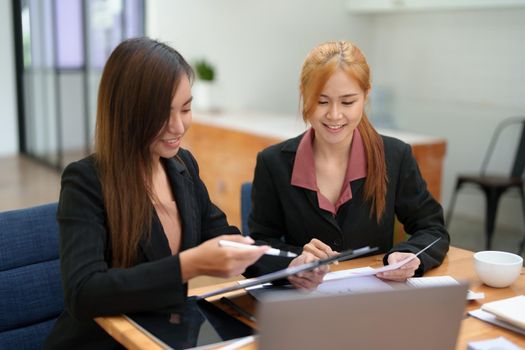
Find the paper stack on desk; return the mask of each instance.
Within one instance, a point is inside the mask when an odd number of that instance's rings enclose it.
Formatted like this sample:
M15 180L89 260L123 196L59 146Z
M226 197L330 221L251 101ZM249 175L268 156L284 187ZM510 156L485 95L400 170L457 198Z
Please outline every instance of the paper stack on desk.
M457 280L450 276L433 276L429 277L425 277L407 278L407 284L413 287L426 287L439 286L459 284ZM467 295L467 300L476 300L485 298L485 294L481 292L475 292L469 289Z
M490 323L513 331L517 333L525 335L525 295L520 295L518 296L499 300L483 304L481 309L474 310L469 312L469 315Z
M525 295L521 295L509 298L486 303L482 305L481 309L494 315L499 319L506 322L525 330Z
M521 348L517 346L504 337L500 337L492 339L470 342L468 344L468 350L521 350Z

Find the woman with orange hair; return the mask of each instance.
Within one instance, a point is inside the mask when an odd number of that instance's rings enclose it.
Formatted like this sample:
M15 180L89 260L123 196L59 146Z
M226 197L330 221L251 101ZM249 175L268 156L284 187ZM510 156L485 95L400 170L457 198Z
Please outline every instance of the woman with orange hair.
M304 134L265 149L258 155L252 190L252 209L248 221L251 237L281 249L293 251L301 255L291 261L267 261L256 266L265 269L251 272L260 274L284 267L330 256L339 251L375 245L384 253L384 264L391 264L414 254L439 237L439 241L428 250L401 268L379 274L379 278L402 281L411 276L418 276L441 263L449 247L449 236L444 226L442 208L428 191L409 146L400 140L378 134L367 118L365 108L371 88L369 66L360 49L350 42L340 41L324 43L314 48L307 56L302 68L300 83L303 119L312 126ZM313 288L320 283L327 269L321 269L288 278L292 284L301 288ZM393 246L394 223L396 216L410 237L407 241Z

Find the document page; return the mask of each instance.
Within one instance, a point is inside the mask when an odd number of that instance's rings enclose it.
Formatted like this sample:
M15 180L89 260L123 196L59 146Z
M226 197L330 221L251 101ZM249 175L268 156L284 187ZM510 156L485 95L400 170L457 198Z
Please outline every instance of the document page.
M459 284L457 280L450 276L433 276L429 277L422 277L408 278L406 283L413 287L426 287L441 286ZM467 300L476 300L485 298L485 294L481 292L475 292L469 289L467 295Z
M345 270L347 272L342 272L338 275L334 275L327 278L331 279L357 277L375 275L378 273L397 269L411 261L428 249L442 238L438 238L432 242L424 248L415 254L407 258L392 264L386 265L380 268L376 268L368 267L360 268ZM325 278L326 281L326 275Z
M327 280L320 284L314 293L326 295L359 293L364 292L389 290L393 289L391 286L378 278L374 276L361 276L363 277L351 278L343 278Z

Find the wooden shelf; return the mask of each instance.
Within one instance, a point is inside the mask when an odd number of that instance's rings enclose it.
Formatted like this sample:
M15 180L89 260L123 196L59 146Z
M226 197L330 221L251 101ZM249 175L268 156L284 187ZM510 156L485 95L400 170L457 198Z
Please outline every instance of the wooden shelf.
M525 7L525 0L348 0L346 6L348 11L353 14L375 14L386 13L434 11L457 10L468 10L491 9L506 8Z

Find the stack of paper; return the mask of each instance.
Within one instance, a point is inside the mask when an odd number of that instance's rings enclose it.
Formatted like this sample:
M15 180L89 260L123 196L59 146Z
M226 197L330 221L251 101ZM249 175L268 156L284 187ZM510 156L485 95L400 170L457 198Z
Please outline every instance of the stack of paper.
M457 280L450 276L434 276L430 277L407 278L407 284L413 287L428 287L449 285L460 284ZM469 290L467 296L467 300L474 300L486 298L485 297L484 293L479 293Z
M499 300L483 304L481 309L474 310L469 312L470 315L482 320L508 329L520 334L525 335L525 294L513 297Z
M517 346L513 343L507 339L503 337L499 337L497 338L479 341L471 342L468 343L468 350L521 350L521 348Z
M521 295L513 297L496 301L483 304L481 309L494 315L501 320L509 323L524 330L525 330L525 295Z
M507 322L503 321L499 319L494 315L488 312L486 312L481 309L477 309L475 310L469 311L469 315L494 325L499 326L520 334L525 335L525 330L521 328L514 326Z

